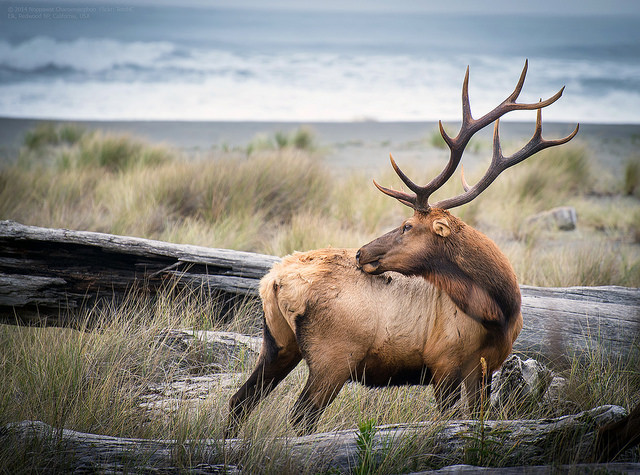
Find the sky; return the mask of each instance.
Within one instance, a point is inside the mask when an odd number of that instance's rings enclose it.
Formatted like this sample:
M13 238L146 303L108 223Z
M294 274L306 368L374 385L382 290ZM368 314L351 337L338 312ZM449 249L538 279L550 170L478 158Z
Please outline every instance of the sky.
M138 0L119 0L115 1L93 0L48 0L44 3L68 3L143 5L174 5L179 6L269 9L316 10L350 10L402 12L438 12L492 14L544 14L555 13L565 15L599 15L603 14L624 15L640 15L640 0L540 0L532 1L502 0L395 0L271 0Z

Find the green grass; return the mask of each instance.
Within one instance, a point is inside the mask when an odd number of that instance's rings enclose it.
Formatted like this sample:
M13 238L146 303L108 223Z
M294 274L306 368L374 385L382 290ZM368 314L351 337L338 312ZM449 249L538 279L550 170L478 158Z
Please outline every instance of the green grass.
M0 219L13 219L25 224L107 232L185 243L277 254L320 247L357 247L397 225L411 212L371 187L370 176L332 174L323 164L310 131L277 134L242 151L217 150L206 160L188 159L169 147L147 144L131 137L88 132L74 126L59 128L46 124L27 134L18 162L0 169ZM167 328L222 329L257 334L261 323L253 302L237 308L231 323L224 323L215 304L206 294L167 295L155 300L132 298L123 304L87 310L85 317L95 328L68 329L0 327L0 425L20 420L41 420L54 426L108 435L179 440L220 437L231 389L212 388L207 398L194 405L185 401L163 417L152 416L139 402L151 385L170 382L185 371L200 375L210 370L211 349L203 343L183 352L170 345ZM640 286L640 215L634 157L619 178L600 168L584 148L568 146L551 150L504 173L479 199L453 212L494 239L512 261L520 283L543 286L600 285ZM375 421L375 426L362 426L361 470L388 473L439 467L445 462L434 457L418 457L428 445L429 434L390 445L372 462L366 449L376 427L386 424L431 420L445 422L435 407L432 388L411 387L370 389L349 383L323 415L318 430L357 429L358 422ZM294 465L281 438L295 435L285 418L306 379L306 368L302 364L252 414L241 432L247 448L234 458L213 460L275 473L316 472L320 467ZM545 417L611 403L632 407L640 390L636 361L616 361L598 348L590 348L585 355L572 357L561 371L569 382L563 394L567 406L525 412L532 417ZM560 205L573 205L578 211L578 230L570 232L526 228L526 216ZM33 459L33 470L65 466L59 454L43 453L41 458L30 456L45 448L7 446L0 448L0 466L19 468ZM374 174L379 182L397 188L402 187L390 168ZM500 457L486 444L473 454L500 466ZM252 358L238 361L239 382L248 376L254 362ZM448 197L461 192L457 177L439 193ZM185 467L208 458L206 453L194 458L183 453ZM472 184L484 170L468 170L466 179Z
M249 156L259 153L277 150L286 150L286 149L312 152L317 149L315 135L312 129L308 127L301 127L291 132L278 131L272 136L262 133L255 136L249 143L246 148L246 154Z
M438 128L430 133L427 137L426 141L431 147L439 149L444 149L442 150L448 149L447 143L446 143Z

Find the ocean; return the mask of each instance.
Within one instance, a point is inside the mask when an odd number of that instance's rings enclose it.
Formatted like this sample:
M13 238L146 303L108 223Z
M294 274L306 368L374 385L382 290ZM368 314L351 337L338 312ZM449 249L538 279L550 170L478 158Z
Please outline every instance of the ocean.
M510 94L528 57L530 70L520 100L537 101L567 86L562 99L544 111L544 121L594 123L640 123L640 17L627 16L477 15L410 13L222 9L163 6L101 6L96 3L0 3L0 117L91 120L352 121L454 121L460 119L460 92L466 66L470 66L470 91L472 110L479 117ZM510 113L511 120L534 120L535 112Z

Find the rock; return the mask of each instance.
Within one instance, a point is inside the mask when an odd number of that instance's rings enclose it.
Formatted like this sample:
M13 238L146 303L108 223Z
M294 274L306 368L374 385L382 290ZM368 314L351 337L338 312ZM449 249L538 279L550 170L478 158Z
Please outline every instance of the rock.
M561 401L561 396L566 387L567 383L566 378L559 376L553 376L550 384L544 396L544 402L548 404L555 404Z
M556 229L566 231L574 230L577 225L577 214L574 207L565 206L551 209L528 217L525 221L525 225L530 228L535 227L551 230Z
M494 373L492 381L492 389L491 402L493 407L504 407L513 405L514 408L540 404L553 379L553 373L541 363L533 359L522 360L517 356L512 354L503 364L500 370Z

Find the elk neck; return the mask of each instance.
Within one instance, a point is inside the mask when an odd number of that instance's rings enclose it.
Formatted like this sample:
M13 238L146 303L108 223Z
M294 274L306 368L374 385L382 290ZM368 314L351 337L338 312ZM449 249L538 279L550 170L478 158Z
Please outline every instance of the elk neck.
M468 315L480 321L486 326L508 326L509 321L516 317L520 312L521 296L515 273L509 261L494 242L482 233L445 211L447 218L450 222L451 232L446 238L435 237L433 245L428 246L429 251L423 260L422 276L449 295L456 305ZM435 215L441 215L443 210L433 210Z

